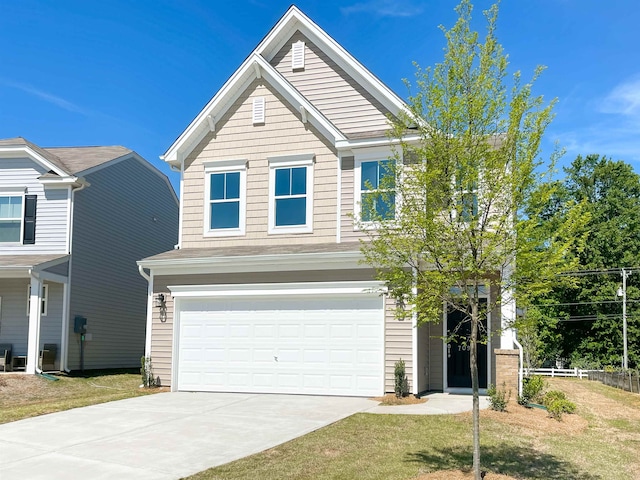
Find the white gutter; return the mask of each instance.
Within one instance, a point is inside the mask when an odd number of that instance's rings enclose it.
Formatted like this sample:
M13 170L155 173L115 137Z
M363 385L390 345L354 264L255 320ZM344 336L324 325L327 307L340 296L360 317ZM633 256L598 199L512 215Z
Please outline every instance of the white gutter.
M514 328L513 333L513 341L519 350L519 358L518 381L518 395L522 397L523 381L523 370L524 366L523 361L523 348L517 339L516 331Z

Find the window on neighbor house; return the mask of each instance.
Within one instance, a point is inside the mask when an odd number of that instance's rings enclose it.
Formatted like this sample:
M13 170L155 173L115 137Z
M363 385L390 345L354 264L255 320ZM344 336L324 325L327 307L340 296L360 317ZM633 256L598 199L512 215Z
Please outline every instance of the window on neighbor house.
M23 212L23 195L9 195L7 196L0 196L0 243L18 243L21 241Z
M360 164L360 219L364 222L370 222L379 219L386 220L395 218L395 180L390 176L394 175L391 160L384 160L362 161Z
M40 312L42 316L46 316L48 309L48 284L42 284L41 301L41 310ZM27 308L26 315L29 316L30 310L31 289L31 285L27 285Z
M205 227L204 234L215 236L240 235L244 234L245 225L245 210L246 194L245 190L246 180L246 160L235 160L231 161L218 161L205 164L206 184L206 195L207 201L205 219Z
M312 228L313 155L303 155L301 156L274 158L269 159L270 167L270 192L269 233L291 233L310 232Z

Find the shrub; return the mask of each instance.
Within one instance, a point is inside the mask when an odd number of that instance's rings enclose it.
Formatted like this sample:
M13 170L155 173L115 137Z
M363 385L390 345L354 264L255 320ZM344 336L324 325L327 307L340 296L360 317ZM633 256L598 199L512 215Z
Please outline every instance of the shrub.
M566 400L566 396L563 392L555 390L553 390L546 393L545 394L542 400L542 405L543 405L548 408L554 401L559 400Z
M142 385L147 388L149 388L157 386L157 382L153 374L151 359L150 357L146 357L142 356L141 359L141 367L140 371L142 379Z
M545 387L545 383L544 378L538 375L523 378L522 395L518 397L518 403L521 405L526 405L531 402L540 402L542 398L542 392Z
M490 407L493 410L502 412L506 411L506 408L510 399L511 391L506 392L506 385L503 381L503 386L501 389L497 389L493 384L488 387L487 393L489 397Z
M570 414L575 413L576 405L568 400L564 399L556 399L551 402L547 407L548 412L551 417L559 421L560 421L564 412Z
M405 397L409 394L409 390L408 379L406 375L405 366L405 362L401 359L396 361L394 370L395 384L395 393L397 398Z

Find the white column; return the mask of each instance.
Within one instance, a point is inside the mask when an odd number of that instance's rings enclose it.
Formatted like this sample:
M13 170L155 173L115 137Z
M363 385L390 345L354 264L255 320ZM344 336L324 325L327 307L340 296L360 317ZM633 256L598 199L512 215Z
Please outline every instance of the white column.
M500 349L514 349L514 332L513 328L516 318L516 302L513 293L513 289L510 278L513 268L511 264L503 269L501 283L502 287L501 298L501 328Z
M60 361L59 367L61 371L65 371L67 364L69 329L69 286L67 281L61 285L63 285L63 304L62 315L61 338Z
M147 317L146 328L145 351L145 357L151 357L152 335L153 317L154 303L153 299L154 295L153 288L153 276L151 275L148 282L147 303Z
M26 373L35 374L38 358L41 311L41 297L42 283L40 279L32 274L30 286L31 286L29 314L28 337L28 345L27 358Z

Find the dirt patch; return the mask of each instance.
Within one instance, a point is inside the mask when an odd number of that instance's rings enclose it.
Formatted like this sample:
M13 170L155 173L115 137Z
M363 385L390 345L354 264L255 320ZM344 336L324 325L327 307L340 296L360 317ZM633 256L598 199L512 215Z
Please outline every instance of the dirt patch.
M388 406L405 405L419 404L428 402L426 398L420 398L413 395L409 395L405 397L398 398L395 394L388 394L382 397L374 397L373 400L380 402L380 405Z
M567 414L563 415L561 421L551 418L546 410L535 408L527 408L520 405L514 401L508 403L507 412L501 412L490 410L485 410L481 411L481 418L489 418L498 422L521 428L525 432L529 432L533 434L547 434L558 433L568 435L572 435L582 433L588 426L588 421L580 416L573 414Z
M473 480L474 476L472 471L452 470L448 470L446 471L441 471L420 475L413 480ZM486 480L517 480L515 477L487 472L484 478Z
M40 398L46 394L49 381L38 377L34 375L12 374L0 375L0 406L6 402L11 402L15 403L17 397L22 401L33 398Z

